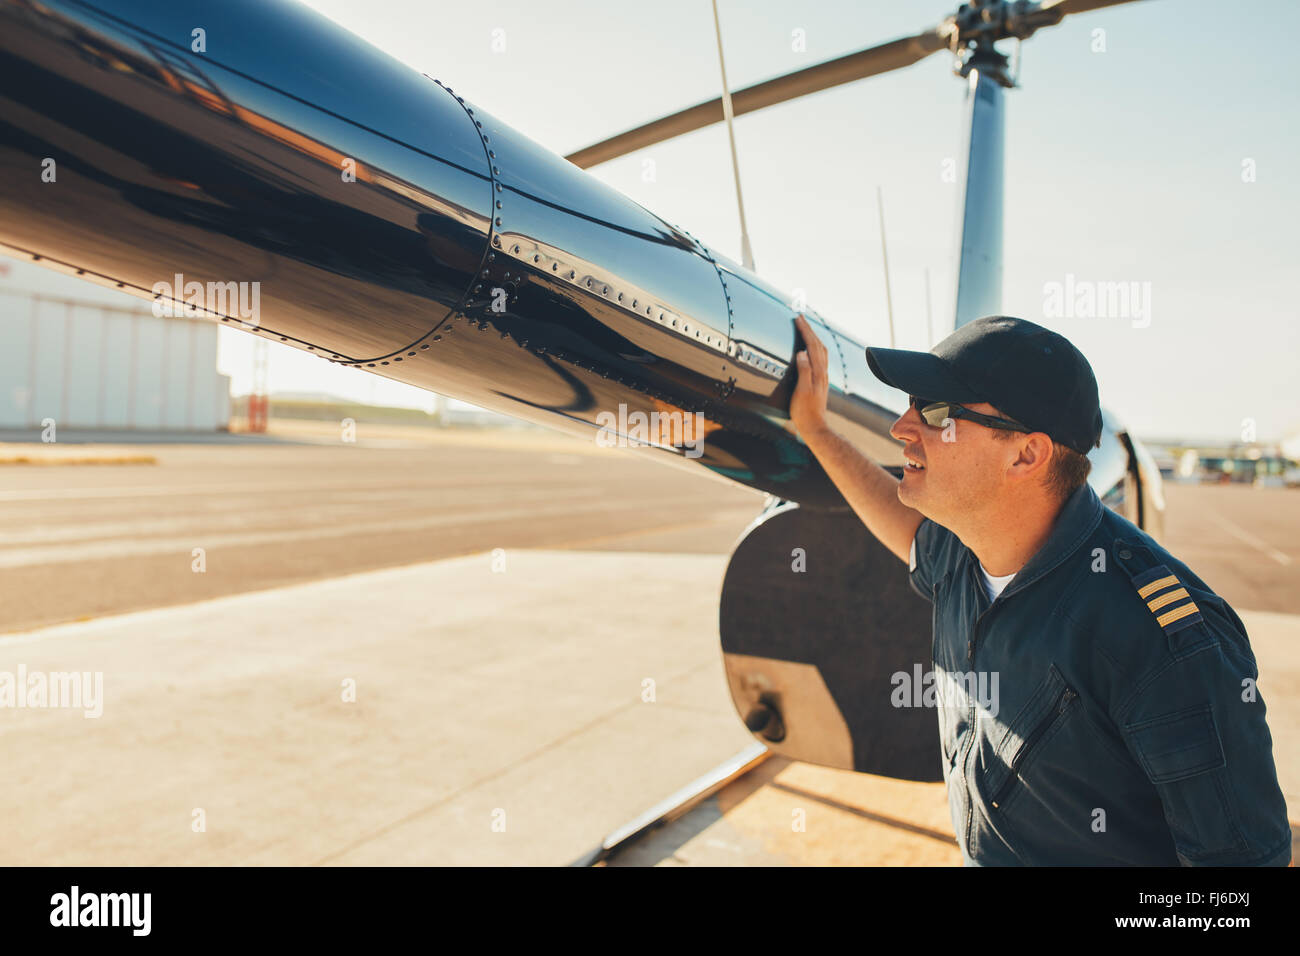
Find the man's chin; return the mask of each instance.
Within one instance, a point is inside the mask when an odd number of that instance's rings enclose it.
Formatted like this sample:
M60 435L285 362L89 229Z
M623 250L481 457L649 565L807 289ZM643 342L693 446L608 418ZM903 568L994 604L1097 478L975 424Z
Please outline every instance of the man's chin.
M897 497L901 503L919 512L925 517L933 519L926 504L926 494L921 486L923 473L909 478L905 477L899 484L897 490Z
M919 510L918 501L922 497L919 493L919 489L912 483L917 479L913 478L909 479L909 475L905 472L904 478L899 483L897 489L897 496L900 502L909 507Z

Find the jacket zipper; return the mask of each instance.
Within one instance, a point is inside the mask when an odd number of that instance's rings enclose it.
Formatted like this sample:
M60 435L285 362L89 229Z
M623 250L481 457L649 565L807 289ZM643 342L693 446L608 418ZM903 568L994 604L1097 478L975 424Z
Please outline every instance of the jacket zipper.
M966 790L967 816L965 834L965 850L969 853L973 820L973 796L969 783L970 779L968 764L973 751L975 734L974 730L975 722L974 707L972 703L970 719L970 726L967 733L966 749L962 757L962 771L963 785ZM990 608L977 614L971 637L968 641L968 664L973 667L975 650L981 621ZM977 587L983 588L982 582L977 581Z
M998 809L1000 800L1017 778L1018 769L1038 739L1056 720L1066 709L1071 701L1079 695L1067 685L1058 696L1053 705L1054 713L1049 713L1039 724L1021 748L1008 772L1007 776L990 802L994 809Z

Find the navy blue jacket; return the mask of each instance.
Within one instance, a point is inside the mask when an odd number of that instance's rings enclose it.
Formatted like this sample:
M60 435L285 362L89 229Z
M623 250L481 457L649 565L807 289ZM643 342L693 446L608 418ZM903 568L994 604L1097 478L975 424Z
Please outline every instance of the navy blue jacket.
M966 865L1287 865L1291 858L1289 822L1275 768L1263 701L1254 685L1259 675L1244 627L1232 608L1143 531L1109 509L1086 484L1065 503L1048 540L992 603L985 590L977 557L953 533L927 519L917 529L911 585L934 605L932 650L945 778L955 833Z

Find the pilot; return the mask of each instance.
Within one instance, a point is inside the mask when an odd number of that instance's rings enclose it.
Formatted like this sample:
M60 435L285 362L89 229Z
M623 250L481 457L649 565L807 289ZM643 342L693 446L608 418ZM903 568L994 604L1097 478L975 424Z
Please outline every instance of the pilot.
M995 315L965 324L928 353L868 347L868 365L880 380L909 394L909 408L890 428L906 459L901 481L865 457L826 424L827 351L802 315L796 320L804 340L789 415L805 442L870 532L910 567L911 586L934 605L933 661L943 769L954 830L966 865L1288 865L1292 840L1247 631L1233 609L1188 567L1140 529L1104 505L1086 481L1102 427L1097 385L1087 359L1065 337L1025 320ZM997 689L992 698L968 691L977 686Z

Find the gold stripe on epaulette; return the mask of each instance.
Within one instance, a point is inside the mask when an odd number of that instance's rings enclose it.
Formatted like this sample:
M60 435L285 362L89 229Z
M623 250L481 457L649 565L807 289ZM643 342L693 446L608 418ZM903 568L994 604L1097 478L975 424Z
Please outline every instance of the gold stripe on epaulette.
M1190 596L1185 588L1180 587L1175 590L1165 593L1147 602L1150 610L1155 612L1173 602Z
M1188 616L1194 613L1198 613L1199 610L1194 601L1163 614L1157 618L1158 624L1162 627Z
M1144 599L1153 593L1171 585L1179 583L1176 575L1171 575L1152 582L1144 586L1138 590L1139 596Z

